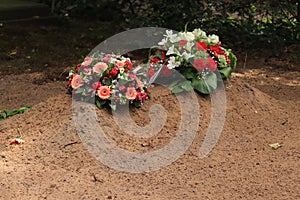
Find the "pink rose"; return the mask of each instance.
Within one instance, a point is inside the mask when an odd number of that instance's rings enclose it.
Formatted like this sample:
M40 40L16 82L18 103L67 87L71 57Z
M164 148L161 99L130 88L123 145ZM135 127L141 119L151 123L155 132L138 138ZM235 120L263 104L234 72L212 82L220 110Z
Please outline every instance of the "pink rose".
M103 62L108 63L110 60L110 58L108 57L104 57L103 60Z
M104 62L99 62L95 64L93 68L93 72L98 73L96 74L100 74L108 68L108 65Z
M84 62L80 65L85 66L89 66L92 62L92 58L88 57L85 57Z

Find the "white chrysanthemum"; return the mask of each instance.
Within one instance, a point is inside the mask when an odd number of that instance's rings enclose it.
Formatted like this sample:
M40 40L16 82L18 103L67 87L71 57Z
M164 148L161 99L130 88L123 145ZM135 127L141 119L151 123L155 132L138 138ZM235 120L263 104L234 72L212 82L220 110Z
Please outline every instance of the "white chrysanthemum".
M169 69L172 69L179 66L180 64L180 62L177 62L175 57L173 56L172 55L169 59L167 66Z
M194 31L192 32L194 35L196 37L204 39L207 38L206 32L205 32L199 28L198 29L194 29Z
M218 43L219 41L219 36L218 36L214 34L213 35L209 35L208 40L210 43Z
M191 32L182 32L184 33L180 33L180 39L182 40L193 41L195 38L194 34Z

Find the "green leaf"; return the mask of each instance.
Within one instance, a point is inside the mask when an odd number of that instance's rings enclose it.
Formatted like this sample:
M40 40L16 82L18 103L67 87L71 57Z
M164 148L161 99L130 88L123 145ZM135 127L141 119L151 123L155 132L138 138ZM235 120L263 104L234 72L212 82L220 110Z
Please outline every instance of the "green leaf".
M102 106L99 100L96 100L95 102L96 106L100 109L102 109Z
M27 110L33 106L26 106L19 109L13 110L4 110L1 112L0 113L0 120L2 120L15 115L17 114L21 114L25 112Z
M219 71L222 76L223 79L225 80L229 78L232 72L232 68L231 67L227 67L225 68L224 68L220 70Z
M231 62L230 65L230 67L233 69L235 69L236 65L237 58L230 50L229 54L229 58Z
M116 111L116 104L109 104L112 110L115 111Z
M204 77L196 77L192 80L192 84L193 88L200 92L201 93L205 94L209 94L213 92L217 87L217 77L215 73L211 73Z
M168 87L172 89L178 84L178 81L175 81L170 84L169 85Z
M3 119L7 118L7 116L6 112L3 111L0 116L0 120Z
M181 72L183 76L187 79L192 79L195 75L195 70L192 68L186 68Z
M79 88L75 90L75 94L79 94L84 92L84 88L83 87L79 87Z
M139 101L134 101L133 103L134 107L138 108L141 107L141 102Z
M192 91L194 89L191 84L191 81L186 81L184 82L183 82L181 86L184 90L188 91Z
M176 86L172 89L172 93L176 94L177 93L183 92L184 90L178 86Z
M33 106L27 106L20 108L18 111L18 113L23 113L28 110L28 109L32 107Z

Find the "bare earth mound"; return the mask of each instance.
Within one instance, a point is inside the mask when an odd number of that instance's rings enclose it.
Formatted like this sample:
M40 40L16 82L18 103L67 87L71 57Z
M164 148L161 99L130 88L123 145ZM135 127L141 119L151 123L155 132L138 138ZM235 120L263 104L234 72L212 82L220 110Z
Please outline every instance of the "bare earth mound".
M300 87L299 79L295 78L295 82L290 82L287 78L281 77L283 85L279 85L275 75L267 79L261 71L256 77L260 80L253 79L246 70L241 73L236 73L226 85L227 107L225 126L216 146L207 157L199 159L199 148L205 136L210 119L210 97L197 96L201 112L199 130L192 144L183 156L169 166L153 172L137 174L116 171L99 162L84 146L77 134L72 117L71 99L69 95L64 94L61 81L56 83L58 90L52 94L59 94L37 104L25 113L0 122L0 199L129 199L261 199L300 199L300 181L299 161L300 155L299 102ZM180 113L176 99L170 92L160 86L152 89L152 99L146 102L142 109L131 109L131 116L136 123L141 126L147 125L149 118L149 110L152 104L157 103L163 106L167 113L167 121L159 135L146 139L134 138L123 133L113 121L111 114L108 110L97 111L97 115L101 119L99 123L107 128L109 133L108 137L119 147L135 152L151 151L161 148L169 142L178 128L177 122L180 118ZM25 144L18 146L9 144L10 139L17 137L17 128L23 131ZM273 149L267 145L273 143L280 143L282 147ZM299 77L299 73L295 72L292 77ZM269 92L273 90L279 93Z

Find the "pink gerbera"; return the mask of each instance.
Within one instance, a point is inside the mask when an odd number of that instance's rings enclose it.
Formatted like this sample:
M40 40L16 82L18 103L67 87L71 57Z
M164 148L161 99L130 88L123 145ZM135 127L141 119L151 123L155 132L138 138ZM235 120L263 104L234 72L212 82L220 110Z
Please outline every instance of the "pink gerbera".
M71 85L73 89L75 89L79 88L82 84L83 81L80 75L76 74L73 76L72 82L71 80Z

